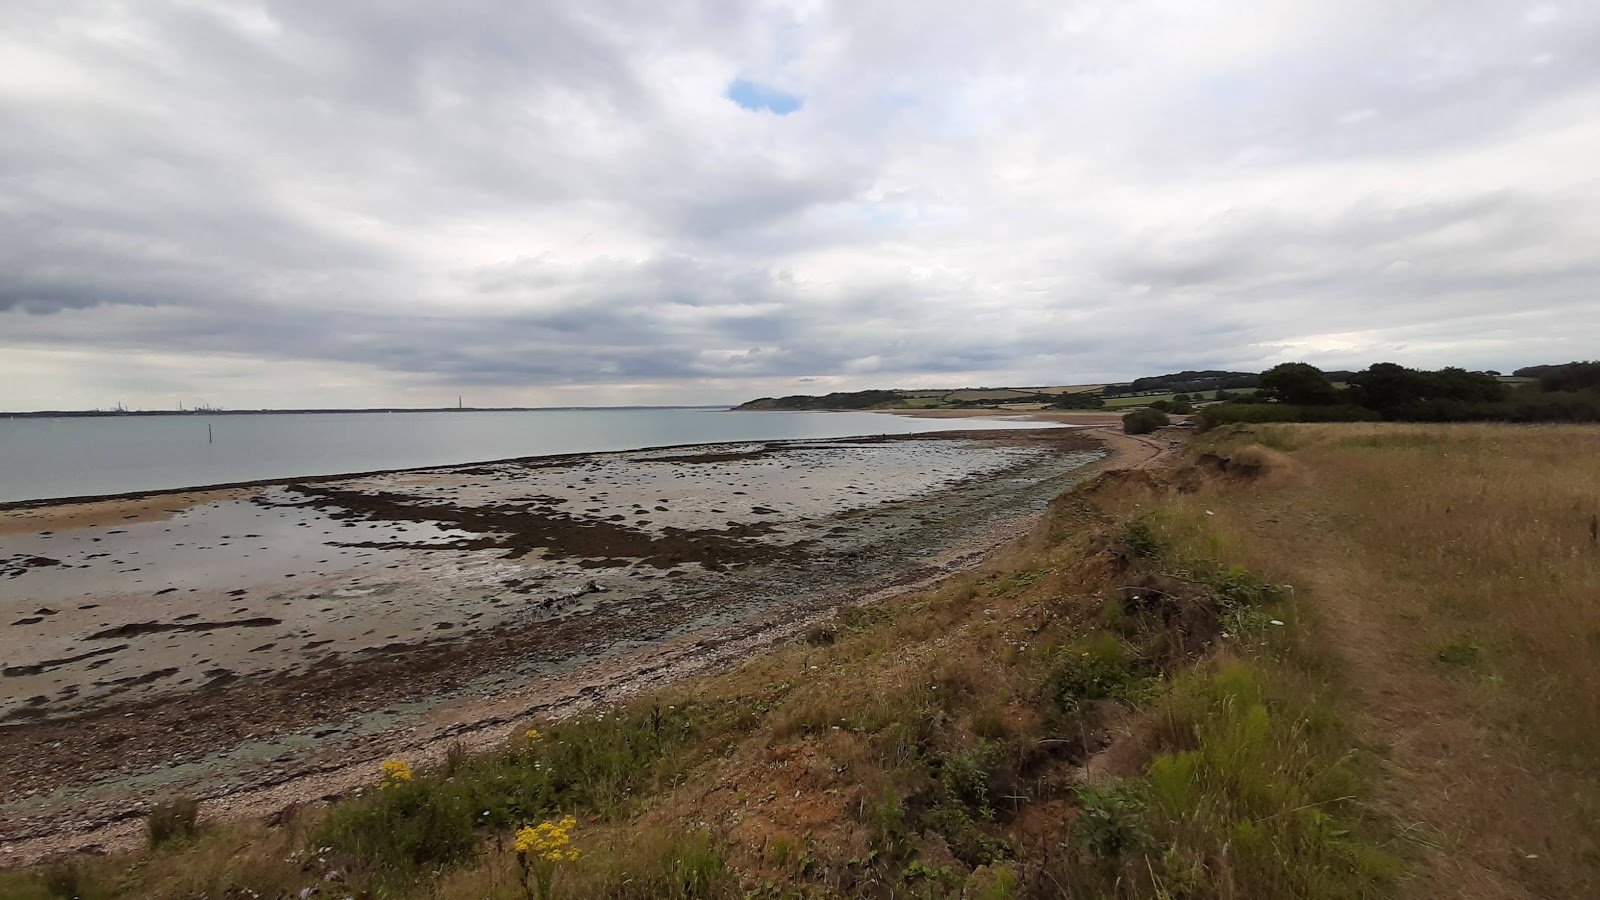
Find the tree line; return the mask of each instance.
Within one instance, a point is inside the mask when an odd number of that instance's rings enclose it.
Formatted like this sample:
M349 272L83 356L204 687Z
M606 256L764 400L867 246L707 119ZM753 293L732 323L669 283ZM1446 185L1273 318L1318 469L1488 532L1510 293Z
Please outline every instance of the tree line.
M1533 380L1509 385L1492 372L1473 372L1452 366L1433 371L1414 369L1392 363L1379 363L1337 381L1316 367L1302 362L1280 364L1261 374L1255 395L1206 406L1200 411L1198 423L1202 429L1235 422L1302 421L1412 421L1435 422L1500 420L1522 422L1547 421L1600 422L1600 362L1586 361L1516 370L1515 375Z

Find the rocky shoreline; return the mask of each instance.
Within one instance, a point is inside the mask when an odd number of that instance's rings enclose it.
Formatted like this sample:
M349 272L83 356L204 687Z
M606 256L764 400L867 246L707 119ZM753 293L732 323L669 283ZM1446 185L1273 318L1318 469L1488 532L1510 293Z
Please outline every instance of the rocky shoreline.
M203 533L215 564L185 582L151 561L137 567L147 583L112 616L107 597L5 631L5 666L38 666L27 650L68 660L72 646L120 650L0 682L11 720L0 729L0 757L13 761L0 797L0 864L16 864L60 849L117 846L137 833L137 818L148 804L181 794L205 798L208 815L269 815L278 806L345 792L364 782L371 761L401 750L423 757L450 742L492 742L518 719L618 697L684 673L724 664L793 633L844 602L936 578L980 556L1104 455L1096 439L1079 430L1046 429L727 445L468 466L253 488L139 518L121 529L102 524L52 533L88 544L141 526L173 544L185 526ZM102 577L90 569L40 566L3 580L5 612L35 603L44 586L24 595L16 587L32 580L51 589L77 588L72 578ZM233 534L241 510L314 538L274 565L267 528ZM10 523L0 534L0 556L28 555L39 534ZM267 632L292 635L284 648L250 653ZM59 649L24 633L42 626L67 635ZM209 514L227 523L228 549L201 524ZM60 508L0 512L0 517L50 515L60 528ZM32 692L46 675L67 685L50 694ZM77 567L88 552L49 557Z

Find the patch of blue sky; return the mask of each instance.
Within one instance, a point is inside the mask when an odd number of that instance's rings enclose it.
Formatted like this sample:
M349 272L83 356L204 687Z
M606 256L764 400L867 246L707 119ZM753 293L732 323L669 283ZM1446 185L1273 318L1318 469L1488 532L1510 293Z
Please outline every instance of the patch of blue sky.
M798 111L804 104L804 97L779 90L771 86L743 78L737 78L728 85L725 96L740 106L748 110L770 112L777 115L786 115Z

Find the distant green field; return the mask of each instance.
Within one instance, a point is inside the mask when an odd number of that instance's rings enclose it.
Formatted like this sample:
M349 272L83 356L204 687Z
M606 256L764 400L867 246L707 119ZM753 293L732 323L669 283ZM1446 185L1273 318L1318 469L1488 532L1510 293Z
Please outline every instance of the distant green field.
M939 397L935 396L908 396L901 401L901 405L905 408L928 408L946 406L945 402Z
M1170 402L1177 394L1173 393L1134 396L1112 397L1104 400L1106 409L1118 409L1145 406L1158 400L1166 400ZM1215 398L1216 391L1201 391L1199 392L1188 392L1191 399L1198 400L1211 400ZM1230 393L1237 395L1246 395L1255 393L1255 388L1229 389Z
M954 391L948 394L945 399L952 401L971 400L1011 400L1034 397L1031 392L1011 389L967 389Z

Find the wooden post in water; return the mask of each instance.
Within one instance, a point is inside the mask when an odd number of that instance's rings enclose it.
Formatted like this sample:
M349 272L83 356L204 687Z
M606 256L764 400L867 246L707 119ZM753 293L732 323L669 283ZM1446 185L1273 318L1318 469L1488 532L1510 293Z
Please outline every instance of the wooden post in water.
M214 443L213 442L212 426L209 422L207 426L208 434L208 444Z

